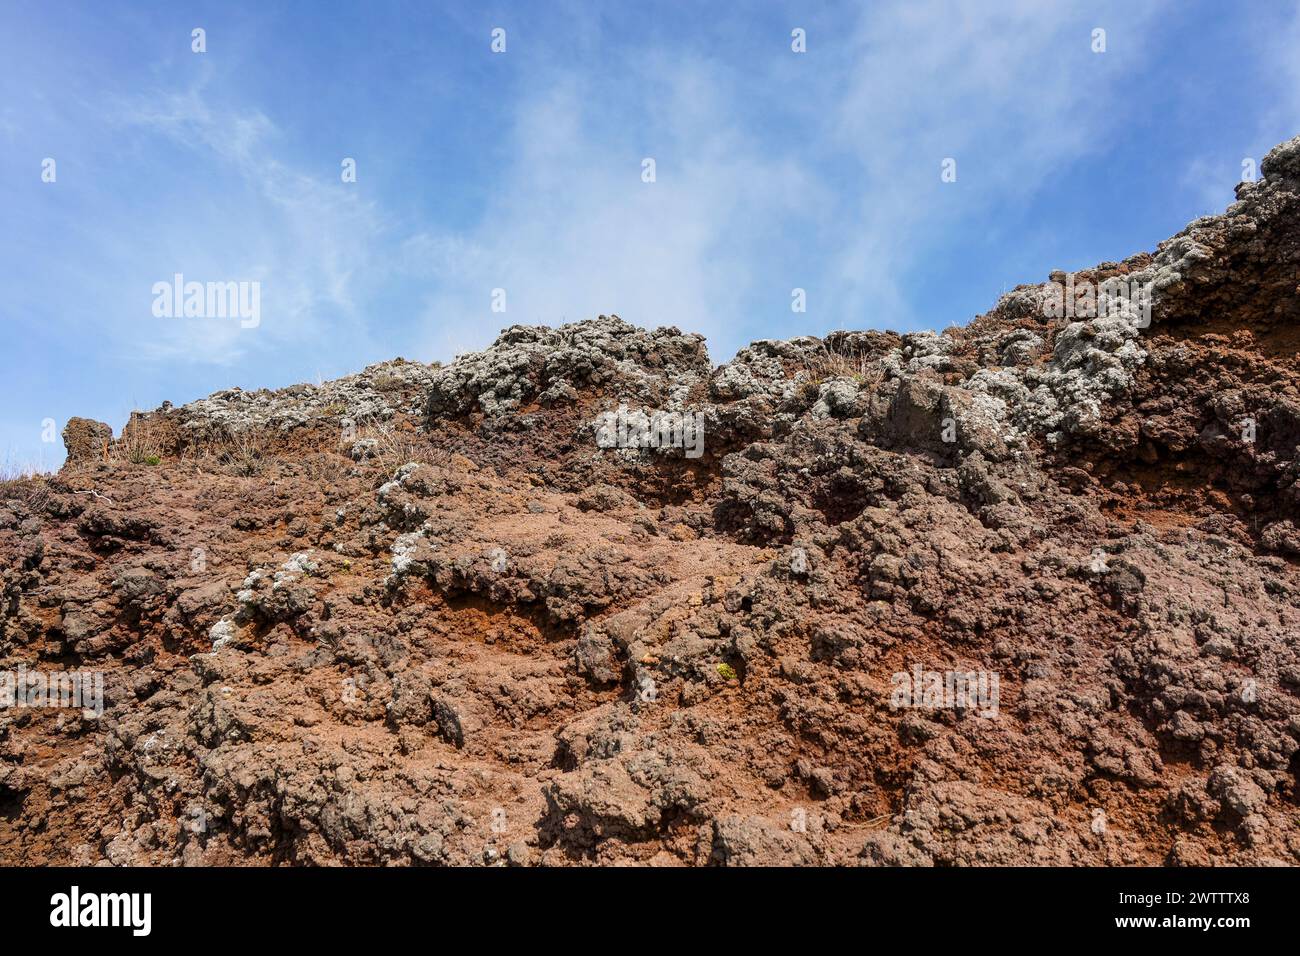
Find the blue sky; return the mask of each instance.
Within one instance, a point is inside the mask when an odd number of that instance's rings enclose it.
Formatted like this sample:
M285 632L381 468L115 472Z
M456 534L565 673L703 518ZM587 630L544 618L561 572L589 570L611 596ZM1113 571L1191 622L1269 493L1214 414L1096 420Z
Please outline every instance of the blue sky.
M132 408L189 401L225 387L274 387L338 376L391 356L434 361L485 345L509 323L557 324L605 313L705 334L716 363L752 339L849 328L938 329L986 311L1005 288L1143 250L1230 201L1243 161L1300 132L1300 11L1293 2L830 2L655 3L591 2L29 2L0 0L0 374L0 462L52 467L62 461L62 442L42 442L42 422L81 414L121 427ZM180 272L189 280L260 282L261 321L154 317L152 286ZM807 53L791 52L793 28L806 30ZM793 288L806 289L807 312L791 312ZM957 181L941 182L940 163L957 159ZM356 159L357 182L341 181L343 158ZM193 28L206 30L206 53L191 52ZM491 311L494 288L506 289L506 313ZM506 52L490 50L495 27L506 30ZM643 158L655 159L656 182L642 182ZM1091 51L1096 27L1106 29L1106 52ZM42 182L44 159L56 160L56 181Z

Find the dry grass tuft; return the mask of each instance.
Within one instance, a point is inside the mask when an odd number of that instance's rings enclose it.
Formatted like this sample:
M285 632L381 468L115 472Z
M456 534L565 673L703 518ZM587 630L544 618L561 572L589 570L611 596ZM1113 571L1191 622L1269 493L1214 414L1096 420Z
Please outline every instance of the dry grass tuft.
M389 372L385 372L375 376L371 382L371 386L374 390L384 392L400 391L406 387L407 382L399 376Z
M803 388L810 393L815 393L823 383L829 380L839 378L855 381L862 388L873 389L882 382L884 374L875 358L869 355L835 347L823 342L819 350L806 360L802 368L809 376Z
M371 440L376 443L370 459L390 473L406 463L415 462L446 470L449 466L453 451L433 446L419 431L411 427L400 427L392 422L364 421L357 425L356 436L357 441Z
M204 440L199 446L185 450L180 461L189 466L205 472L252 478L261 474L275 457L270 452L270 444L265 434L257 430L233 431L225 427L214 435Z
M37 471L32 466L17 466L10 462L0 465L0 503L15 503L23 505L32 512L40 512L49 500L52 490L50 486L51 476Z
M123 429L121 437L109 444L109 460L141 465L157 465L161 463L164 452L164 435L159 425L144 412L133 411L127 424Z
M836 348L823 342L818 352L807 361L805 369L818 381L834 378L846 378L865 383L872 377L875 370L875 364L872 358L866 355Z
M210 444L207 450L208 456L215 460L221 470L230 475L241 477L255 477L262 474L272 457L269 453L266 437L257 430L250 429L238 432L227 431L216 441Z

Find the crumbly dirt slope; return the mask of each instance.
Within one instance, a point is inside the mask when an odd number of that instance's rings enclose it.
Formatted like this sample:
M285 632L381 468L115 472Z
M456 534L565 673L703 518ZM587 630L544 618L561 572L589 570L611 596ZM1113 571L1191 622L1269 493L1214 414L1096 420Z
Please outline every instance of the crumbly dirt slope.
M1275 149L1226 214L1197 221L1154 251L1071 277L1153 289L1149 325L1133 300L1102 316L1052 313L1053 282L1017 288L977 321L939 335L862 332L756 343L714 368L698 335L637 329L611 316L554 329L511 327L487 350L438 367L396 360L325 385L247 393L236 389L136 416L120 436L85 418L68 423L69 462L59 475L0 487L0 671L23 676L102 672L103 714L11 702L0 709L0 863L227 864L1251 864L1300 862L1300 367L1300 137ZM622 448L605 415L622 407L700 416L704 448ZM977 700L924 695L950 671L977 677ZM916 698L898 696L920 672Z

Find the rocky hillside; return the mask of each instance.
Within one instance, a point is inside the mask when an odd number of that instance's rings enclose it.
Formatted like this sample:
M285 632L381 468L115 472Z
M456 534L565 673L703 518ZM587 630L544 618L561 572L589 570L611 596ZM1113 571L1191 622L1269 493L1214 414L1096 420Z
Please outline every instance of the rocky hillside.
M225 864L1300 864L1300 151L1300 137L1273 150L1224 215L1197 220L1153 252L1015 289L975 322L937 334L853 331L753 344L715 368L699 335L642 330L609 316L552 329L512 326L488 349L440 367L396 360L325 385L217 395L135 416L121 435L85 418L67 424L68 463L57 476L0 486L0 671L13 675L0 702L0 863ZM29 706L63 673L102 675L102 706ZM1118 290L1098 309L1078 289Z

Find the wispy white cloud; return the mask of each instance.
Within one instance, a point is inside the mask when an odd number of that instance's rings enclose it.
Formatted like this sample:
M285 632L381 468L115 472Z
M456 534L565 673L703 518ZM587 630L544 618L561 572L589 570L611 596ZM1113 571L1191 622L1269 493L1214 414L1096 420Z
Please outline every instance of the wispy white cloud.
M747 321L739 309L759 267L757 243L779 228L782 217L819 199L824 191L800 165L781 157L733 119L734 95L720 71L700 60L682 59L628 64L650 108L641 110L616 132L599 129L597 111L588 105L597 78L561 75L514 108L514 159L478 226L465 233L429 232L408 242L405 252L424 264L436 285L424 305L429 351L443 355L485 344L502 324L571 321L611 312L642 325L675 324L734 346ZM507 313L490 312L492 289L506 290ZM655 182L644 182L642 161L655 160Z
M384 238L386 223L382 210L339 179L294 167L276 153L284 144L276 125L256 108L216 107L199 87L180 93L162 93L115 103L105 118L118 135L127 130L152 140L165 140L194 155L193 166L225 186L224 194L203 191L194 202L178 188L160 194L148 234L134 236L131 253L135 266L128 272L137 286L143 271L165 282L177 271L197 281L259 281L262 287L262 323L256 329L241 329L237 323L210 319L156 320L131 342L132 350L154 360L234 363L251 351L282 348L320 341L327 332L337 341L364 339L368 333L358 303L367 297L366 281ZM119 301L124 309L141 314L137 329L147 320L150 300L136 287L121 290Z
M1028 0L999 3L942 1L929 3L901 2L869 5L849 37L847 54L830 77L846 78L840 91L829 80L824 99L832 104L828 134L858 159L863 186L858 196L855 228L843 246L832 273L836 297L848 314L888 318L898 328L915 322L902 282L932 249L973 221L1008 205L1023 203L1072 163L1124 136L1129 112L1116 108L1116 87L1141 63L1163 3L1044 3ZM941 162L956 160L956 183L941 183ZM1106 52L1092 52L1093 28L1105 29Z

